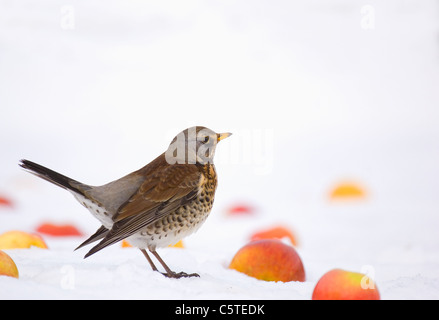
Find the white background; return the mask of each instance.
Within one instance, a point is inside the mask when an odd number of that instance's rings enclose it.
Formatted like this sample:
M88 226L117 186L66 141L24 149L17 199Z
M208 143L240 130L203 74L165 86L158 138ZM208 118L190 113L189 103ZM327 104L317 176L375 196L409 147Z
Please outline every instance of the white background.
M196 234L187 239L187 250L163 249L164 259L175 269L201 273L201 279L167 280L152 272L138 251L122 251L117 245L83 261L84 252L71 252L81 239L59 240L47 238L52 250L8 251L20 268L21 280L0 278L1 298L114 298L121 289L127 298L310 298L313 287L322 274L336 267L360 272L372 269L383 299L439 298L438 264L439 154L439 63L438 37L439 5L437 1L239 1L0 1L0 194L14 200L14 209L0 208L0 232L16 229L31 231L42 221L73 222L90 235L99 225L69 194L18 169L18 159L28 158L85 183L100 185L140 168L165 150L174 135L189 126L204 125L218 132L234 132L233 136L218 145L216 161L220 181L212 215ZM298 248L308 274L306 283L263 283L226 269L234 253L247 242L250 233L282 222L294 229L300 241ZM368 191L368 200L357 203L331 203L327 196L334 185L347 179L361 183ZM227 207L243 200L259 209L254 218L226 218ZM63 271L73 270L75 289L62 287ZM146 289L160 286L154 295Z

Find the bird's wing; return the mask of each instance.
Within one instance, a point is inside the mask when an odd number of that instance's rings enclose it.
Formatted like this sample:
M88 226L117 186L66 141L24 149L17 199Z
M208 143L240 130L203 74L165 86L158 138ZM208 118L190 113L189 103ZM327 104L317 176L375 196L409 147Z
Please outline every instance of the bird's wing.
M85 257L89 256L109 245L113 244L134 234L148 225L153 223L179 207L189 202L197 196L200 187L204 180L204 176L196 165L180 165L176 164L157 168L154 173L147 177L138 190L130 199L121 206L115 216L113 217L114 223L112 228L101 242L90 250Z

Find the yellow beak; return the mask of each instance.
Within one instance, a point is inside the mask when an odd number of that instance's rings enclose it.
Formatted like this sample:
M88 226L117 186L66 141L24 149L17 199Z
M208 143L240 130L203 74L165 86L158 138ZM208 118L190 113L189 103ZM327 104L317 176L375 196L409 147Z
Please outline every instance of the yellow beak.
M218 142L232 135L232 133L221 133L217 134L217 140Z

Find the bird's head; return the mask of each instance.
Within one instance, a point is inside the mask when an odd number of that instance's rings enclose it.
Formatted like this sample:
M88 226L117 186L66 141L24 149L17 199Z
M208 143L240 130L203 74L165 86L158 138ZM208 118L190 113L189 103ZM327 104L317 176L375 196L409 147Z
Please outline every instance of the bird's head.
M215 154L215 150L218 142L230 136L232 133L217 133L208 128L200 126L195 126L186 129L179 133L172 141L165 153L166 161L170 164L195 164L197 163L202 164L213 163L213 159Z

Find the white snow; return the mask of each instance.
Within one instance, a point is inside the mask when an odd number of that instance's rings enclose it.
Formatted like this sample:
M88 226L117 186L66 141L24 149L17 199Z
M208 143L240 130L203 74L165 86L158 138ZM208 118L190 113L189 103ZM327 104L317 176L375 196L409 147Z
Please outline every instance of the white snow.
M15 208L0 207L0 233L15 229L32 232L42 221L71 222L89 236L100 224L68 193L19 169L19 158L31 159L80 181L95 185L104 184L144 165L165 150L172 137L187 126L200 125L235 134L217 147L216 159L219 182L214 208L202 229L185 240L186 249L165 248L159 253L174 271L198 272L201 278L172 280L152 271L141 253L135 249L123 249L117 244L84 260L88 248L72 251L85 239L44 237L51 249L7 250L18 266L21 278L0 277L0 299L310 299L315 284L324 273L335 268L367 273L375 279L382 299L439 299L439 124L439 68L438 57L439 5L437 1L275 1L136 1L92 1L16 0L0 2L0 195L13 199ZM236 251L248 242L251 233L282 223L292 228L299 239L298 251L305 267L307 280L303 283L279 283L259 281L226 268ZM368 190L367 200L337 204L327 200L330 187L346 178L361 182ZM245 201L259 208L254 217L227 217L225 211L236 202Z

